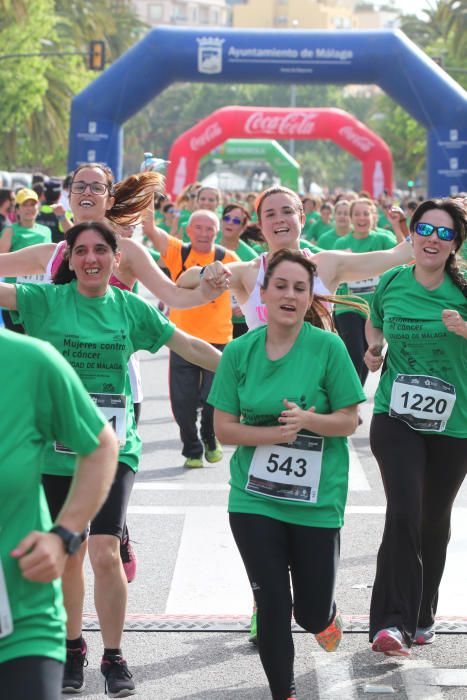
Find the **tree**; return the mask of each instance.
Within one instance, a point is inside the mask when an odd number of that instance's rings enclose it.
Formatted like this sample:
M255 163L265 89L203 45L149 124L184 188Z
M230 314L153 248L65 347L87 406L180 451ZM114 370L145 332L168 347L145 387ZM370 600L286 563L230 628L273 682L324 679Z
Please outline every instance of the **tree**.
M65 172L71 99L96 77L87 68L89 40L102 39L106 42L108 61L115 60L124 51L131 46L144 28L144 24L137 19L128 0L102 0L98 3L88 0L36 0L32 3L25 0L0 0L0 38L3 54L35 52L77 52L76 56L45 56L2 60L0 75L0 148L3 155L1 164L5 170L36 169Z

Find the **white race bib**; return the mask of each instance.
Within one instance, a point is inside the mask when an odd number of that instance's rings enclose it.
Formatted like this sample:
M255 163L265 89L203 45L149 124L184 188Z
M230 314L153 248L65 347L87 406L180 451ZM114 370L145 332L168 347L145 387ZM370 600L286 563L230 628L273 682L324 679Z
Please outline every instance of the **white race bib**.
M9 635L13 632L13 623L6 584L2 564L0 559L0 639L1 639Z
M40 284L44 284L47 280L47 275L43 274L37 274L33 275L24 275L16 277L16 283L23 283Z
M454 385L435 377L424 375L406 375L398 374L394 381L392 389L389 415L405 422L414 430L426 430L440 432L444 431L448 420L452 412L456 399L456 391Z
M373 293L376 287L379 282L379 276L375 276L367 279L357 281L349 282L348 285L348 289L349 293L361 294L364 293Z
M245 488L249 492L278 499L283 499L311 503L316 503L318 494L321 471L323 448L323 438L306 435L298 435L294 443L288 444L264 445L256 447L250 466L247 484Z
M124 446L126 442L126 396L117 394L93 393L88 394L94 401L114 430L118 438L120 447ZM71 454L76 454L61 443L55 442L54 447L56 452Z

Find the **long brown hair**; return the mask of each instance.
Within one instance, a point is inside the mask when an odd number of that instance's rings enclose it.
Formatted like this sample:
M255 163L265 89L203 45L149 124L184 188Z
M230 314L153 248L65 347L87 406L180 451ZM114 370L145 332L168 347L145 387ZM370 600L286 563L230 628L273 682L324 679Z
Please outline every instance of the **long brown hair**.
M312 262L310 258L304 256L301 251L284 248L275 252L268 261L263 282L262 288L267 289L271 277L274 271L280 263L285 261L299 264L308 272L310 285L310 295L312 295L312 302L305 316L305 321L310 323L315 326L324 330L335 330L332 314L329 308L329 303L337 303L345 305L369 315L369 307L366 301L362 299L361 303L335 295L329 295L313 294L314 280L316 274L316 265Z
M106 213L106 218L112 222L123 225L137 223L141 212L153 203L154 194L162 194L164 190L164 178L160 173L152 172L144 172L131 175L118 183L114 184L112 171L105 164L97 163L83 163L73 172L72 183L80 171L85 168L92 168L101 170L104 174L109 193L115 200L113 205Z
M467 237L467 218L465 210L461 202L455 199L449 198L438 198L423 201L416 209L411 219L409 228L412 234L414 233L416 224L421 221L424 214L430 210L438 210L445 211L453 220L455 235L455 253L457 253L465 242ZM457 263L456 254L448 255L445 265L445 270L454 283L461 291L466 298L467 296L467 281L461 271Z

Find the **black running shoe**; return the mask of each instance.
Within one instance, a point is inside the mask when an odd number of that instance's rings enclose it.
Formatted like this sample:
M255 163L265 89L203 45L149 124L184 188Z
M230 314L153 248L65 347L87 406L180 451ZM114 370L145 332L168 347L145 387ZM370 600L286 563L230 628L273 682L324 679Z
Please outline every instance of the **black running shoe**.
M62 684L62 692L66 694L77 694L82 692L85 686L84 677L84 667L88 665L87 656L87 645L83 639L83 645L81 649L67 649L66 659Z
M122 656L103 656L101 663L101 671L105 678L105 691L109 698L121 698L133 695L136 693L135 685L132 679L132 675L127 666L126 662Z

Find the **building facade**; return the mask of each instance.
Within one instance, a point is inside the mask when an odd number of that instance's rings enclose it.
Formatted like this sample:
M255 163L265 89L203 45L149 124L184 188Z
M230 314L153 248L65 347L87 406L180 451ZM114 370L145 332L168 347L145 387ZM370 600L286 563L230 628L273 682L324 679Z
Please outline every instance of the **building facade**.
M224 27L229 24L229 7L226 0L132 0L132 4L140 19L151 27L160 25L193 26L201 26Z

